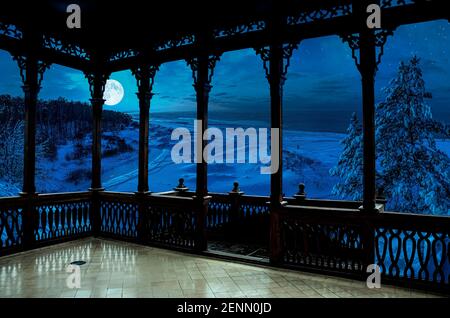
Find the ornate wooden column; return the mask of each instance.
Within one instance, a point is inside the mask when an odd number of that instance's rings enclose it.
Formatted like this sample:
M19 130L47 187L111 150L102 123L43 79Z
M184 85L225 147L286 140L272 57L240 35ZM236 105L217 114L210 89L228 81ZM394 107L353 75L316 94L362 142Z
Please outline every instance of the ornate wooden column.
M270 261L275 264L279 263L282 255L279 213L284 204L283 197L282 184L283 180L282 176L283 158L282 154L283 150L282 133L282 111L283 89L290 60L294 49L298 47L298 43L283 44L280 39L283 32L283 23L280 17L276 17L268 22L268 26L271 36L271 42L270 47L256 48L256 53L260 55L263 61L263 64L269 84L270 90L270 98L271 128L279 130L276 142L278 143L278 150L279 166L276 172L271 174L270 189ZM272 159L274 154L271 148L271 153Z
M23 183L21 195L29 198L23 212L23 243L24 249L31 249L34 241L34 225L36 219L33 200L36 195L35 177L36 149L35 143L36 137L36 110L38 98L38 94L40 90L44 72L50 66L45 61L41 61L33 52L41 45L38 35L29 31L24 34L24 38L26 49L26 54L14 56L18 64L23 85L24 97L24 144Z
M393 34L392 30L378 29L368 29L366 22L366 9L371 0L365 0L353 9L359 11L360 23L360 32L357 34L347 34L341 35L343 41L348 43L352 51L352 56L361 75L362 87L363 115L363 206L360 208L363 213L375 213L382 212L383 205L376 203L376 153L375 124L375 76L384 51L383 49L388 36ZM363 279L367 278L366 267L375 262L375 238L374 227L369 217L361 229L361 239L364 251L362 274ZM355 53L359 50L359 56Z
M104 102L103 96L105 87L109 74L99 71L89 73L85 73L88 80L90 89L93 120L92 141L92 170L91 191L99 191L104 190L101 181L101 130L102 110Z
M203 151L207 143L202 137L208 126L208 110L209 94L212 87L211 84L214 68L216 63L219 59L218 55L211 55L206 52L201 52L197 57L187 60L188 65L191 67L193 75L194 85L193 85L196 92L197 110L197 120L202 122L199 128L197 127L197 141L196 157L197 162L196 167L196 192L195 197L197 209L197 229L198 235L196 244L197 250L206 250L207 244L204 222L207 214L209 200L207 182L207 163L203 159ZM199 42L205 47L203 38L199 38Z
M138 205L139 213L137 225L137 235L138 239L142 244L146 241L148 233L148 214L146 213L147 209L147 194L150 194L149 190L148 179L149 141L149 131L150 103L153 95L152 90L155 75L159 68L159 65L145 65L132 70L132 72L137 81L138 90L137 94L139 101L139 108L140 112L139 121L139 148L138 171L138 188L136 193Z
M360 68L362 83L363 115L363 156L364 160L363 169L363 182L364 186L363 193L363 209L368 212L375 212L376 196L376 165L375 122L375 93L374 89L376 69L377 68L376 59L375 38L373 33L367 29L360 34Z
M36 127L36 109L39 91L40 91L43 74L49 66L46 62L40 61L31 53L29 55L23 56L16 56L13 58L17 61L20 71L21 77L23 82L24 100L24 159L23 180L22 195L31 195L36 193L35 180L35 149Z
M94 71L85 74L88 80L90 89L93 121L92 134L92 175L91 186L89 190L93 194L91 213L92 231L95 236L99 235L101 226L100 203L99 192L103 191L104 189L101 182L101 153L102 149L101 142L101 130L102 110L104 102L103 96L106 82L109 77L109 73L99 70Z
M159 68L157 65L146 65L133 70L131 70L137 81L138 90L137 94L139 102L140 117L139 118L139 155L138 172L138 187L137 191L140 193L145 193L149 192L148 177L148 170L149 150L148 146L149 140L149 131L150 105L151 99L153 95L152 90L155 75Z
M366 212L379 212L380 208L376 203L376 151L375 128L375 89L374 91L376 73L383 54L383 49L388 36L392 35L392 31L380 29L375 30L367 28L365 18L361 22L361 30L359 34L352 34L340 35L346 43L347 42L352 50L352 54L361 75L362 87L363 115L363 205L361 209ZM355 51L359 51L359 58ZM363 18L366 15L362 14Z

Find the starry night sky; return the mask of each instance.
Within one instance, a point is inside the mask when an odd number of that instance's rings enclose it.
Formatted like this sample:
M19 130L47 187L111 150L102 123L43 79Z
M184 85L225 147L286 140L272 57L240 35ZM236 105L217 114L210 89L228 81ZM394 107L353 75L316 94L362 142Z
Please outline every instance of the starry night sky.
M337 36L303 41L292 57L284 92L284 108L285 122L287 126L308 130L321 130L342 131L347 126L350 115L353 111L361 112L361 91L360 76L351 55L351 50ZM446 21L435 21L427 23L403 26L396 30L393 37L389 37L376 80L377 102L383 99L382 89L394 75L400 61L409 59L413 53L420 57L426 86L433 98L427 101L431 107L435 118L450 123L450 48L450 24ZM210 102L210 119L225 118L239 120L259 119L268 122L269 116L269 90L260 58L251 50L224 53L216 66ZM196 107L191 72L183 60L162 65L156 77L154 90L156 94L152 101L152 113L161 114L168 112L194 112ZM88 83L81 72L55 65L45 73L40 97L46 99L62 96L71 100L89 101ZM0 50L0 94L22 95L18 68L7 52ZM125 96L121 103L115 106L105 106L105 109L133 112L138 112L135 81L129 70L112 74L111 78L121 82L125 90Z

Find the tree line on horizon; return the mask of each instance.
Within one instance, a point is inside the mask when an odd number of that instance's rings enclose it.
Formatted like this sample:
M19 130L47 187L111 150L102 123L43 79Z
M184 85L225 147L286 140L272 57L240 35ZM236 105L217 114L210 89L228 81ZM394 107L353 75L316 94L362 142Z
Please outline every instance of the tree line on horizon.
M51 161L56 158L58 146L63 145L70 141L79 141L92 134L92 110L90 104L76 101L70 101L62 97L51 100L38 100L36 108L36 158L44 158ZM22 97L14 97L10 95L0 95L0 136L0 178L11 183L20 183L22 178L24 137L24 101ZM102 117L102 132L116 132L135 124L130 114L109 110L103 110Z

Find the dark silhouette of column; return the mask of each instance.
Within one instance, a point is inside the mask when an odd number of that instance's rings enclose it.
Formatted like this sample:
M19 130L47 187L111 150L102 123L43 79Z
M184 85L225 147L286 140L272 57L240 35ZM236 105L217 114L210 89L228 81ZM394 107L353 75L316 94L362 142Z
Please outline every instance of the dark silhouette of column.
M153 95L152 90L155 75L158 69L158 66L143 66L133 70L133 75L136 77L138 89L137 95L139 100L139 108L140 112L139 123L139 152L138 175L138 193L144 193L149 192L148 177L148 170L149 150L148 146L149 142L149 131L150 107L151 99Z
M373 213L382 212L383 208L377 207L376 172L376 149L375 126L375 89L374 91L376 73L383 54L383 48L386 42L388 36L393 34L392 29L370 29L367 25L366 16L366 8L371 3L370 0L365 0L360 3L354 5L354 11L358 13L360 31L356 34L345 34L340 36L349 44L352 54L361 75L362 89L363 113L363 204L361 208L362 212L369 213ZM361 273L364 280L367 278L366 268L375 262L375 229L372 219L368 218L361 228L361 239L364 252L362 256L362 269ZM359 59L356 53L359 49Z
M101 229L101 211L100 192L104 190L101 180L101 130L102 110L104 102L103 96L105 87L109 74L98 70L91 73L87 73L86 76L89 82L90 89L93 120L92 135L92 173L91 188L89 189L92 193L92 202L91 213L92 231L94 236L99 236Z
M147 194L149 194L148 175L149 145L149 133L150 105L151 99L153 95L152 90L155 76L159 66L144 65L133 70L131 70L137 81L138 90L137 94L139 101L139 108L140 112L139 119L139 148L138 171L138 188L136 193L139 215L137 225L137 238L141 243L145 243L148 238L149 224L148 220L149 216L147 212Z
M104 102L103 96L106 82L110 74L106 74L98 71L85 75L88 79L90 87L92 112L93 117L92 144L92 170L91 191L99 191L103 190L101 179L101 130L102 110Z
M20 194L28 199L23 210L23 245L24 249L28 249L32 248L34 241L34 231L36 218L33 199L37 196L35 182L36 146L35 142L36 138L36 110L38 98L38 94L40 90L44 72L50 66L46 62L39 60L34 53L37 47L41 45L39 38L34 32L27 30L24 34L25 51L23 55L18 55L14 57L18 64L23 85L24 97L24 144L23 179L22 191Z
M197 108L197 120L201 121L201 125L197 129L198 136L193 137L197 139L197 146L196 153L197 157L196 174L196 192L195 197L197 209L197 231L196 248L199 250L205 250L207 247L207 243L205 227L205 219L207 214L209 201L207 182L207 163L203 157L203 151L207 143L202 137L208 126L208 110L209 94L212 87L211 82L215 65L219 58L218 56L209 54L203 50L198 56L187 61L193 72L194 86L196 92ZM199 44L206 48L204 36L199 36Z
M18 62L23 83L24 99L24 158L23 181L22 194L36 194L35 179L35 150L36 128L36 109L39 91L44 71L49 66L44 62L40 61L31 53L25 56L17 56L13 58Z
M275 141L278 145L278 151L275 155L274 148L270 150L273 163L274 155L278 157L278 168L275 172L271 174L270 191L270 261L274 264L280 263L282 255L280 219L279 214L284 204L282 186L283 149L282 136L282 110L283 88L286 78L286 74L293 51L298 45L294 43L283 44L281 39L284 23L282 18L278 15L274 14L273 18L268 21L268 28L271 39L271 45L267 48L257 48L256 51L261 57L264 63L264 67L269 84L270 94L271 128L278 130L278 135Z
M270 197L271 203L278 204L283 201L282 186L282 152L283 148L282 137L282 104L283 84L286 76L283 73L284 66L283 53L283 46L280 44L274 44L270 46L269 69L268 79L270 88L270 101L271 123L271 129L278 129L279 133L276 141L278 144L278 151L277 155L279 159L279 167L275 173L271 174L270 191L271 189Z
M208 55L203 55L198 58L197 63L196 79L194 86L196 92L197 108L197 120L201 121L201 125L196 129L200 137L202 137L208 126L208 108L209 96L212 86L210 85L209 74L209 59ZM206 141L201 138L201 146L197 144L197 159L201 162L197 162L196 171L197 171L196 180L196 194L200 197L208 195L207 178L207 164L203 157L203 150L206 145Z
M24 95L24 168L23 175L24 173L22 193L26 194L33 194L36 192L35 181L35 149L36 127L36 109L38 94L40 88L38 82L38 62L36 58L30 56L26 58L25 65L25 73L26 73L23 87Z
M372 212L376 211L376 156L375 131L375 95L374 88L377 65L375 39L373 31L366 29L361 32L360 37L360 68L362 83L363 115L363 185L363 209L367 212Z
M375 89L374 91L376 73L383 54L383 49L388 36L393 34L392 28L382 29L372 29L367 26L367 17L366 8L372 2L369 0L365 0L360 3L354 4L354 11L358 13L359 25L360 32L353 34L342 34L341 36L344 41L348 43L352 51L352 55L361 74L362 88L363 114L363 203L362 210L370 213L379 211L376 205L376 151L375 128ZM359 50L359 57L355 52Z

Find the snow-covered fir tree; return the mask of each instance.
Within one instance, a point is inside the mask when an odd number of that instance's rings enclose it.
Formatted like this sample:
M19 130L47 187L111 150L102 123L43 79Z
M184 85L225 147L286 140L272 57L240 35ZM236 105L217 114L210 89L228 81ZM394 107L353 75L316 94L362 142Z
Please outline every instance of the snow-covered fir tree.
M426 92L425 85L419 64L421 60L414 56L407 63L401 62L395 77L383 91L386 95L385 100L376 106L377 183L377 188L383 188L384 194L388 200L388 209L393 211L428 214L450 214L450 158L436 146L436 138L449 137L449 126L441 123L433 119L431 109L424 99L431 98L431 94ZM342 142L345 147L336 167L330 170L331 175L338 176L340 180L333 188L333 194L341 198L362 199L362 178L363 152L362 133L355 114L353 114L350 126L347 131L347 136Z
M340 142L344 148L338 162L337 166L330 170L330 175L339 177L339 182L333 187L332 194L342 198L356 200L361 200L363 191L363 150L362 127L355 112L353 113L351 119L350 124L347 130L347 135L345 139Z
M406 63L402 62L395 77L384 91L386 95L385 100L376 106L376 133L377 149L382 185L388 200L388 208L395 211L417 213L448 214L450 209L450 158L436 147L436 136L445 136L447 133L444 125L434 120L430 108L424 99L432 97L426 91L421 69L419 65L420 59L414 56Z

